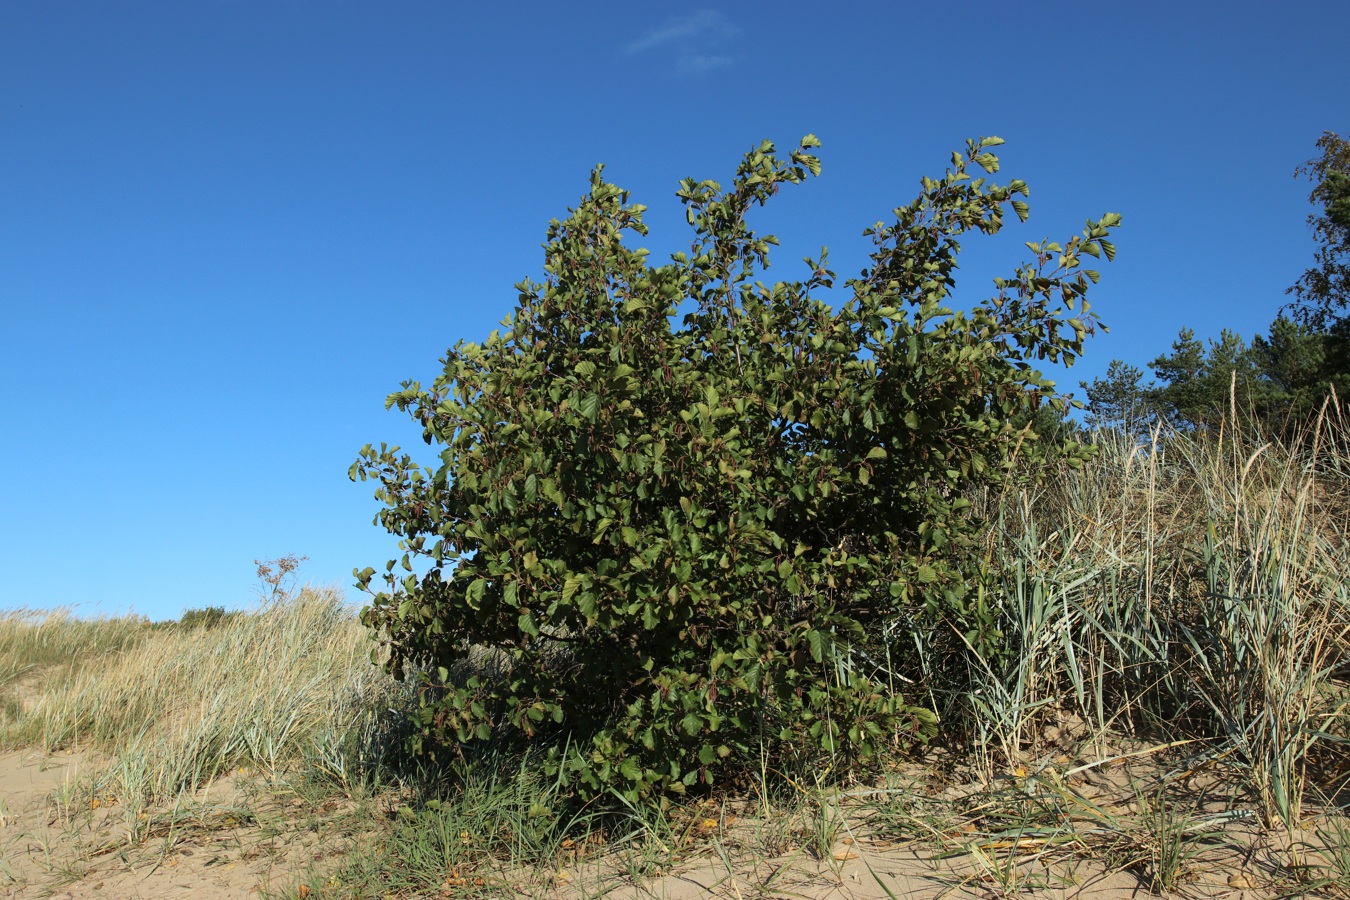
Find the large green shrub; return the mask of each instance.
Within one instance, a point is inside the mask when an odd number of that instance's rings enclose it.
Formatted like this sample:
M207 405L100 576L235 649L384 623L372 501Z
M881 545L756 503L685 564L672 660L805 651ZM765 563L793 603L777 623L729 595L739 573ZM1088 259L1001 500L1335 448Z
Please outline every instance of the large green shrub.
M948 308L962 233L999 231L1007 205L1025 219L1025 184L992 185L969 170L997 171L996 138L970 143L942 179L924 179L919 198L867 232L875 243L871 267L846 284L851 297L835 310L811 296L834 282L824 258L807 260L808 278L766 286L754 280L776 241L747 227L749 209L820 170L810 135L783 162L768 141L745 156L730 187L686 179L678 191L696 235L691 249L659 267L623 242L624 231L645 234L641 208L595 171L580 206L548 228L544 282L523 282L516 311L485 342L456 344L430 390L411 382L388 399L423 425L426 442L442 446L439 468L423 469L396 448L364 449L352 472L378 481L379 522L402 540L404 576L391 561L363 620L385 634L395 672L412 662L425 680L419 750L485 739L499 732L556 737L550 763L584 794L617 789L630 796L702 783L783 740L847 755L869 753L884 742L928 739L935 716L894 691L888 661L913 642L888 646L884 626L900 621L954 624L972 645L991 646L999 640L975 583L977 527L962 492L1011 478L1047 448L1026 422L1041 404L1065 407L1034 361L1072 362L1097 322L1082 299L1097 273L1080 268L1080 254L1114 255L1105 237L1120 218L1110 213L1065 244L1030 244L1033 260L996 284L997 294L966 313ZM472 677L456 675L472 646L481 663ZM1071 461L1087 451L1074 444L1057 450ZM373 568L357 575L368 590Z

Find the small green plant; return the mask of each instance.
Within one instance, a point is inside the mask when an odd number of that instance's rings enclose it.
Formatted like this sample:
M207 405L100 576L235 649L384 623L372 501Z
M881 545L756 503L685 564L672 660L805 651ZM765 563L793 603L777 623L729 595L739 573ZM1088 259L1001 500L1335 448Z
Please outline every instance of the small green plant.
M1328 816L1315 827L1316 843L1302 849L1316 852L1320 866L1305 865L1291 869L1290 874L1299 885L1308 892L1324 888L1336 888L1343 894L1350 891L1350 824L1343 815L1334 814Z
M991 886L994 896L1009 897L1024 893L1032 893L1050 887L1051 881L1044 873L1036 871L1035 866L1041 854L1034 852L1021 853L1022 836L1015 834L995 840L973 841L966 848L975 879Z
M178 624L185 628L211 628L220 625L226 618L228 614L223 606L210 606L202 608L187 608L180 617Z
M971 490L1037 478L1049 455L1077 466L1090 452L1066 433L1042 437L1030 424L1043 406L1062 414L1067 402L1036 364L1074 362L1097 323L1084 298L1097 273L1082 266L1083 257L1115 256L1108 235L1120 216L1108 214L1065 243L1031 242L1032 260L996 282L993 295L965 313L950 305L963 235L999 232L1008 209L1026 219L1025 183L994 184L975 174L998 172L997 137L969 142L940 179L923 178L920 196L871 229L872 261L834 308L815 296L835 284L823 251L802 281L757 282L775 240L748 227L749 211L821 169L810 135L783 160L768 141L746 154L730 185L686 179L678 192L695 233L691 249L659 267L623 242L625 232L646 235L642 209L595 171L580 206L548 229L543 282L521 282L517 310L483 343L456 344L430 389L412 381L388 398L442 448L440 466L426 470L394 447L364 448L350 474L377 482L378 521L399 538L404 558L386 564L384 590L372 589L373 567L355 574L372 595L363 620L387 640L394 673L413 663L424 679L415 749L426 753L499 738L550 739L549 769L582 794L677 792L743 772L762 744L856 757L928 739L936 731L933 711L900 693L888 661L913 653L899 621L960 632L970 646L994 655L1002 640L978 583L979 520L971 514ZM487 673L465 664L474 646L494 662Z
M500 896L508 871L519 878L523 868L556 865L566 856L579 857L586 847L599 846L594 814L582 807L569 810L555 780L544 776L538 759L529 754L514 759L495 754L458 765L443 795L396 808L392 824L380 842L353 853L333 877L333 882L351 887L357 896L404 896L434 891L453 891L455 896Z
M1162 786L1154 795L1138 794L1137 802L1141 810L1142 839L1148 855L1147 875L1154 889L1169 892L1177 890L1189 873L1189 865L1200 847L1190 833L1193 825L1191 818L1177 808L1176 802L1167 796Z

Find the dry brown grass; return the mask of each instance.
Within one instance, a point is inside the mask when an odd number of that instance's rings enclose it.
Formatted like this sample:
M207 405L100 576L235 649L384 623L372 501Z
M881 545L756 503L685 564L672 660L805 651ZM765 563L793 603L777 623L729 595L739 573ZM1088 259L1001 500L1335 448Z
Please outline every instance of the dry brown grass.
M152 627L136 617L80 621L64 616L0 622L0 667L44 672L0 733L5 744L46 749L86 747L108 754L123 777L123 790L149 800L169 798L242 767L274 774L299 763L323 767L339 778L354 775L352 754L361 752L362 730L388 705L396 686L369 660L373 643L335 590L307 589L254 613L228 617L215 627ZM70 639L79 638L54 657L32 650Z

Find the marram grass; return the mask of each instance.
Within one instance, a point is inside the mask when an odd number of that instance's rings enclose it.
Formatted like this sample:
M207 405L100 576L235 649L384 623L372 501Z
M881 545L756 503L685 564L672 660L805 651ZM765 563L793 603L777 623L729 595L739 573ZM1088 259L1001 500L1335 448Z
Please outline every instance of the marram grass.
M17 665L5 655L34 641L17 634L24 629L65 628L91 630L89 658L80 665L48 668L20 701L17 714L5 722L0 736L8 745L92 749L115 757L113 770L136 774L123 780L144 792L143 800L165 799L236 769L247 768L271 774L304 762L341 779L353 775L364 734L393 701L397 685L369 661L373 643L334 589L306 589L254 613L228 617L215 627L151 627L137 619L105 619L80 625L72 621L5 622L0 634L0 667Z
M1098 735L1124 730L1157 742L1190 741L1198 755L1235 769L1256 797L1265 820L1292 826L1302 819L1303 796L1313 786L1334 794L1347 732L1346 659L1350 644L1350 484L1346 464L1350 433L1337 408L1331 405L1301 433L1285 439L1233 428L1207 434L1159 434L1148 446L1100 435L1098 455L1080 473L1067 472L1038 493L985 499L989 516L1000 525L989 532L988 565L1001 584L998 601L1010 652L1003 659L974 659L961 715L976 748L993 766L1012 767L1058 717L1068 713Z

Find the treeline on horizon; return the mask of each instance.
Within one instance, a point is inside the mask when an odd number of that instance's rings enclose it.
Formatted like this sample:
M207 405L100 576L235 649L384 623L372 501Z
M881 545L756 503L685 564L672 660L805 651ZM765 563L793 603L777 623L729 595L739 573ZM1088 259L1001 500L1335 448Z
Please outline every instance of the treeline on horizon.
M1239 333L1224 329L1217 340L1200 341L1191 328L1183 328L1168 350L1147 363L1152 379L1136 366L1119 359L1112 360L1105 375L1079 384L1086 392L1086 423L1089 427L1117 430L1145 439L1160 426L1183 431L1207 430L1235 416L1242 422L1259 425L1267 433L1289 433L1315 414L1331 394L1344 399L1350 386L1350 223L1350 131L1344 136L1328 131L1315 144L1322 154L1297 167L1294 175L1311 180L1310 202L1315 209L1308 217L1316 245L1314 262L1286 292L1292 299L1282 307L1266 333L1256 335L1249 344Z

